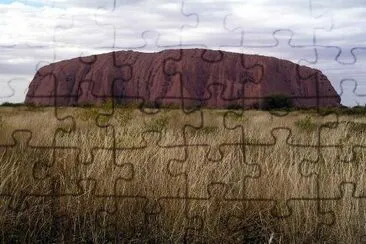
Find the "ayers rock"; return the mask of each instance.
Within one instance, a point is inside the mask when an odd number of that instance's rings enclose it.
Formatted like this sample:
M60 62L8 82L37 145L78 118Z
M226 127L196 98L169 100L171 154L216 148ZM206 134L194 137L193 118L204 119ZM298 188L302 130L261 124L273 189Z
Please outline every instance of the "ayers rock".
M327 107L340 106L340 98L325 75L321 71L280 59L272 57L227 52L215 50L197 49L178 49L162 51L155 53L145 53L133 51L121 51L71 59L50 64L39 69L29 86L25 104L65 106L92 104L100 104L112 98L119 104L136 103L147 105L159 104L164 105L174 104L186 107L201 105L206 107L225 108L232 106L258 107L266 96L281 94L291 97L296 107L314 107L318 106Z

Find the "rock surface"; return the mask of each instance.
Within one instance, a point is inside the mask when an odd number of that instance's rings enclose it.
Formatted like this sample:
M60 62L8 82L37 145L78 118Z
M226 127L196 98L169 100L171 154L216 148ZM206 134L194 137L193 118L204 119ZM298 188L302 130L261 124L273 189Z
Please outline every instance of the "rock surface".
M118 103L142 103L147 106L158 103L165 105L177 105L188 107L200 104L205 107L225 108L232 106L257 107L266 96L281 94L291 97L295 107L340 106L340 98L325 75L321 71L276 58L257 55L250 55L213 50L199 49L179 49L175 50L166 50L156 53L144 53L132 51L121 51L61 61L40 68L29 86L25 104L65 106L91 104L100 104L112 98Z

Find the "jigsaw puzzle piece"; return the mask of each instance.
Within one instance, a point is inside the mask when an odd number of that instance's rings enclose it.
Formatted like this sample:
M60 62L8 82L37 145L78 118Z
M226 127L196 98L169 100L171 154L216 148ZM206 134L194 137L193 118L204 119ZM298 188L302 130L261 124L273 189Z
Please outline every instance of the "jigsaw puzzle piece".
M169 168L172 175L177 176L185 176L187 189L185 194L189 197L208 197L208 192L207 188L211 183L218 182L227 185L228 189L227 191L228 195L227 198L235 198L242 197L244 192L244 183L247 178L257 178L260 174L260 170L257 164L248 164L244 161L244 157L241 145L221 145L218 149L223 154L221 160L210 161L207 157L208 148L204 146L187 146L184 160L172 160L170 163Z
M100 107L75 108L67 107L59 107L57 106L50 109L46 108L46 112L50 118L54 118L56 122L50 121L50 126L46 129L50 130L49 134L54 136L50 138L51 142L49 142L45 145L62 148L78 148L80 150L76 159L78 163L86 163L92 161L92 156L91 152L93 148L101 147L100 142L97 138L103 138L103 147L112 147L114 144L114 138L115 136L113 127L101 127L95 124L99 114L104 113L113 113L113 108L108 106ZM35 121L44 119L36 115L38 113L31 110L22 112L25 113L29 113L28 118L34 118ZM38 143L40 142L45 143L44 136L42 133L35 133L34 141ZM26 123L25 128L31 127L30 130L35 131L33 124ZM36 108L37 111L43 108ZM89 138L95 138L92 140Z
M337 0L330 2L326 2L322 3L329 6L326 7L331 11L333 18L332 28L328 30L316 30L316 41L319 46L323 47L335 47L338 49L334 60L342 64L351 64L358 61L358 53L366 51L366 40L363 29L357 28L356 23L364 15L363 4L358 1L348 2L341 0ZM344 19L345 16L350 16L348 24L345 24ZM329 43L333 44L330 46Z
M278 127L281 122L282 117L271 114L270 112L266 113L262 111L252 111L241 109L236 110L223 111L223 123L221 123L227 131L228 130L238 131L238 129L242 129L243 133L242 139L244 143L255 144L266 143L270 143L273 139L271 132L274 128ZM238 135L236 133L236 138Z
M358 146L351 147L352 154L341 157L339 151L342 151L342 147L332 146L327 147L325 146L320 148L319 156L318 159L313 161L309 160L304 160L301 164L300 168L302 175L316 179L318 186L318 196L321 198L335 198L340 196L341 194L338 187L344 182L352 182L355 186L355 193L357 196L361 196L365 195L366 190L364 186L365 182L363 175L365 168L364 147Z
M158 199L158 206L154 213L150 213L146 215L146 224L149 230L148 234L151 242L184 242L184 236L185 230L188 225L186 217L186 213L187 201L186 197L166 197Z
M196 21L195 25L192 25L193 28L184 28L182 32L182 44L191 46L201 44L201 48L217 49L224 45L236 45L240 40L240 33L231 32L225 28L224 23L225 16L231 13L232 9L232 5L223 1L218 4L206 4L206 3L188 0L184 0L182 3L182 14L195 19ZM206 38L210 40L210 44L206 45L202 44L202 38Z
M296 63L295 73L295 77L297 85L294 89L297 89L297 93L293 91L291 96L295 101L298 100L305 104L305 107L314 107L318 110L323 107L337 107L341 101L340 97L333 86L333 85L327 76L314 66L318 64L319 60L319 55L317 50L316 55L316 59L313 61L304 60L304 59L299 62L302 66ZM293 93L298 94L297 96L293 96Z
M48 31L57 26L68 26L70 19L65 13L64 9L55 9L55 1L51 2L46 0L41 2L31 1L8 2L2 6L5 11L3 11L0 27L3 34L3 40L12 40L13 45L2 45L3 47L8 48L20 47L24 45L30 50L33 49L43 50L50 47L49 43L53 43L53 35ZM10 26L14 26L13 19L15 13L19 21L16 26L16 28L6 28ZM52 21L48 21L48 18L52 18ZM32 32L26 31L28 30L32 30Z
M66 195L54 195L44 196L28 196L25 200L26 207L22 209L13 209L8 205L9 199L5 199L4 205L0 206L2 217L1 221L8 223L2 229L0 233L0 237L2 241L18 241L13 243L33 243L37 242L58 243L64 242L73 243L85 241L96 241L101 242L108 237L108 233L102 231L104 230L99 229L98 235L94 235L98 225L96 212L102 209L111 209L114 205L114 199L104 198L97 198L93 196L85 195L76 196ZM58 187L57 185L54 190L57 191ZM4 197L0 197L1 201ZM54 184L50 187L53 188Z
M278 29L272 32L273 37L271 42L261 44L262 39L252 44L244 42L250 34L246 34L243 30L241 38L241 45L235 46L222 46L222 48L229 48L233 51L241 53L256 55L257 54L265 54L266 56L270 56L291 61L300 65L305 61L307 61L310 63L316 63L317 57L316 51L316 47L312 46L298 46L292 43L294 34L293 30L287 29Z
M33 146L29 144L32 136L31 131L19 130L13 132L14 144L0 146L3 157L16 159L18 163L8 169L12 172L6 170L2 172L3 186L1 190L1 195L10 196L12 200L11 203L11 208L17 209L22 201L28 196L41 197L45 196L52 197L58 197L72 195L80 195L82 192L78 184L81 175L76 163L76 158L78 150L74 150L62 148L52 147ZM57 192L51 187L55 184L58 184Z
M120 63L117 64L116 56L112 53L107 53L98 56L97 59L95 55L91 56L75 58L66 62L53 63L43 67L38 70L29 88L31 90L27 95L26 100L32 98L32 103L37 104L53 104L56 108L63 104L74 105L84 105L89 101L96 100L98 105L109 99L120 96L121 90L131 80L132 74L132 65L128 63L126 59L128 55L122 57L118 57ZM92 68L95 70L103 69L110 66L111 72L90 72ZM95 82L105 78L106 83ZM36 89L41 85L42 89ZM51 82L48 81L51 77ZM135 89L130 90L135 92ZM101 87L103 85L106 87Z
M184 197L186 182L184 177L176 177L172 176L169 170L169 161L182 159L184 155L184 147L166 146L160 146L161 137L161 133L152 131L142 134L142 146L131 148L118 148L118 162L131 166L133 174L133 178L118 181L116 185L116 195L120 196L139 197L143 197L148 200L147 207L153 211L159 199L167 197Z
M349 106L364 106L366 103L366 98L365 100L366 95L365 90L365 84L366 84L363 79L357 80L350 78L351 79L346 78L341 80L339 85L340 89L340 95L342 98L342 103Z
M342 100L342 104L349 106L362 105L366 103L364 89L366 84L364 80L364 76L362 72L363 68L366 63L366 51L362 50L358 50L355 55L353 59L347 61L341 62L339 57L341 52L340 48L336 46L322 46L318 45L316 49L318 55L317 62L310 65L317 69L323 69L325 74L326 74ZM324 70L324 67L332 67L330 68Z
M28 82L26 79L22 78L13 78L3 83L1 80L0 85L1 88L0 91L0 101L1 103L6 102L10 102L15 101L19 102L19 98L23 97L27 86ZM2 78L1 76L0 79Z
M162 134L161 138L160 145L167 145L171 146L176 145L184 145L185 143L183 127L186 125L198 126L201 124L202 116L202 111L198 110L190 112L185 112L179 109L152 109L142 108L138 109L122 108L116 108L112 115L100 115L97 119L97 125L101 127L108 126L115 128L115 143L116 147L120 148L137 147L141 146L140 140L135 140L148 131L155 131ZM139 118L138 121L131 120L134 118ZM172 135L174 139L171 141L170 135ZM172 118L179 118L178 121Z
M339 185L335 185L334 187L339 187L341 192L340 197L319 199L320 201L319 205L321 210L330 212L334 215L335 221L330 225L323 225L319 227L320 240L328 242L364 243L366 240L366 230L365 225L366 221L365 210L366 198L363 196L356 196L356 183L343 182Z
M79 183L85 173L80 168L80 164L78 160L80 153L80 148L64 147L53 146L48 148L52 151L51 161L49 163L45 162L40 162L38 168L33 171L35 176L44 174L46 176L44 178L45 184L51 183L58 186L57 192L51 193L51 197L53 196L57 197L68 196L77 196L82 194L83 190ZM43 171L39 170L42 169Z
M14 207L21 200L30 195L45 195L50 194L50 182L46 180L47 176L44 162L52 162L52 148L46 148L31 146L29 142L32 136L32 132L25 130L17 130L12 133L13 143L11 144L2 144L0 147L2 157L7 158L13 158L16 162L13 167L9 167L0 172L2 181L2 185L0 191L0 195L5 196L10 196L12 199L11 205Z
M67 17L69 20L66 24L65 22L54 27L53 33L54 53L55 60L63 60L68 59L71 57L78 57L82 60L86 56L99 53L104 53L111 50L113 46L113 32L108 32L107 29L103 29L103 35L101 35L101 26L97 24L96 20L90 16L90 7L89 5L87 11L78 11L77 15L72 15L70 12ZM87 46L85 44L86 39L93 40L93 42L89 42ZM78 39L74 37L78 35Z
M284 216L288 211L287 200L294 198L314 198L317 196L316 181L309 177L303 177L299 169L303 159L315 160L318 155L318 151L316 147L310 147L306 145L293 144L291 140L291 130L285 127L272 129L273 142L270 144L245 144L245 163L256 162L260 168L261 174L256 178L247 178L244 184L245 188L244 199L265 200L271 200L276 201L276 205L273 209L274 216ZM268 186L265 188L262 186Z
M48 228L50 223L49 215L43 211L42 204L46 203L42 197L26 196L21 202L18 202L19 206L13 206L11 196L0 196L0 212L2 217L0 221L2 225L0 232L0 238L1 242L12 243L33 243L42 241L51 242L52 240L51 230Z
M237 106L243 103L247 106L259 106L263 99L275 90L279 93L283 92L288 93L288 85L291 84L289 96L294 100L295 105L301 104L302 106L313 107L319 107L325 104L329 106L328 99L334 103L334 96L329 97L329 93L334 92L333 88L328 83L327 77L319 71L283 60L276 62L266 62L260 61L260 57L256 55L248 55L241 54L226 56L224 52L219 51L196 49L182 50L179 59L166 59L164 69L170 70L174 75L178 75L181 83L182 107L195 106ZM202 60L205 62L191 62L189 69L193 70L200 69L199 75L185 71L180 67L187 67L186 60L191 59L193 57L198 60ZM261 86L263 81L272 79L280 80L284 80L280 87L278 83L266 83L266 86ZM280 71L288 68L292 69L290 70L286 77ZM196 86L191 87L192 81L197 79ZM293 77L297 81L291 83L289 77ZM266 72L266 70L276 70L276 73L271 72ZM338 99L338 95L334 95Z
M96 213L96 223L104 232L108 233L109 238L106 240L118 243L123 242L137 240L143 240L143 238L148 238L148 231L146 223L146 215L145 211L146 203L146 199L142 197L114 197L114 205L109 206L100 208Z
M113 210L115 203L115 199L112 197L98 197L87 194L76 196L62 196L45 199L51 203L49 208L45 207L43 211L47 211L49 215L48 218L52 220L52 236L56 242L74 242L72 243L83 241L96 242L102 242L113 237L114 233L110 233L108 229L99 229L100 232L96 236L94 231L101 225L98 213L99 214L102 210ZM47 215L43 217L47 220Z
M158 108L161 103L167 104L178 105L184 95L183 92L184 88L180 76L180 72L175 65L175 62L181 61L184 50L180 49L179 50L167 51L162 51L160 59L155 59L153 55L148 55L143 60L138 58L139 55L129 55L133 51L121 52L114 52L109 54L113 60L113 64L117 70L121 70L125 72L111 79L113 93L111 97L106 97L115 99L118 104L125 104L134 103L140 107L145 108ZM152 68L146 72L139 72L139 67L145 67L147 66ZM181 94L177 96L176 91L180 91ZM155 63L161 63L161 65L152 65ZM95 77L96 81L102 77ZM99 87L96 87L98 92ZM128 96L124 95L126 92ZM97 95L99 98L101 95ZM100 59L99 57L97 63Z
M240 199L227 199L226 197L228 189L226 185L221 183L212 183L207 187L208 197L187 198L187 224L185 238L189 243L194 242L205 242L209 243L222 242L231 242L235 243L240 242L246 242L250 240L257 241L261 240L265 242L264 233L259 233L259 229L254 229L254 227L260 228L258 221L269 219L270 215L269 210L273 202L257 201L248 201ZM245 219L247 226L238 226L238 221L233 221L236 216L242 217Z
M320 237L318 231L320 226L325 225L330 225L334 224L335 219L333 214L329 211L324 210L319 207L318 199L292 199L288 200L286 204L289 209L288 215L275 219L276 225L274 232L278 232L278 236L277 238L282 240L285 242L289 242L293 243L302 242L313 243L319 241Z
M340 117L339 122L335 123L333 127L324 127L319 131L320 139L320 146L333 148L336 153L336 160L343 162L350 162L356 160L356 153L354 150L355 147L366 147L366 142L361 138L359 133L365 132L366 128L366 121L361 117L360 119L354 118L351 121L350 118L344 117L345 118Z
M285 1L280 1L276 2L276 5L265 5L261 2L249 3L244 3L234 7L230 14L226 18L226 29L244 31L246 36L244 45L258 45L258 40L266 45L269 45L266 43L273 43L273 32L282 29L288 29L294 32L293 44L299 46L310 46L314 45L313 40L315 30L320 29L330 30L332 23L332 16L327 9L328 6L324 4L314 4L314 1L310 0L301 0L296 3L298 4L290 5ZM261 21L264 20L269 20L266 27L253 25L253 20ZM302 21L291 21L298 18L301 16ZM305 33L308 38L303 38ZM282 21L286 18L289 21ZM268 11L263 11L263 9L268 9ZM287 8L283 8L283 6L288 6Z
M223 155L224 154L220 151L220 147L225 146L237 146L244 142L243 130L241 125L231 129L228 129L224 124L224 116L213 113L209 110L203 110L201 124L197 127L189 124L185 125L183 131L184 131L185 145L190 146L199 146L205 149L205 160L215 162L222 161Z
M70 84L59 82L56 74L60 71L55 68L55 64L51 64L43 67L38 70L34 78L34 82L29 85L30 92L28 92L25 101L26 103L28 99L32 99L32 103L28 106L47 104L54 104L54 112L56 121L69 121L72 125L65 129L61 130L66 132L70 131L74 128L75 124L74 118L70 116L64 117L60 117L58 114L58 109L60 100L65 99L72 99L78 96L71 92L71 94L66 93L64 88L64 92L58 92L60 85L65 85L70 86ZM44 89L37 89L40 85ZM48 81L51 76L51 82ZM62 72L59 73L62 74Z
M32 133L32 137L30 139L30 145L37 146L50 147L54 145L52 136L45 137L43 133L38 133L40 129L38 125L43 123L44 118L43 115L47 116L48 120L48 126L42 130L49 135L53 135L61 131L67 132L72 130L75 126L73 118L65 118L61 119L54 115L55 110L51 108L49 109L38 108L28 107L19 107L15 108L22 113L14 113L14 107L3 107L0 113L1 120L0 127L1 136L0 141L1 144L10 144L13 142L12 133L17 130L24 130L28 131ZM26 116L26 121L22 116ZM28 121L32 121L31 123Z
M280 76L273 77L273 73L270 74L272 79L278 79L283 80L287 83L290 81L280 77L281 73L279 72L287 69L287 61L292 61L297 66L291 71L293 72L292 77L297 80L297 87L293 87L291 96L294 96L294 89L297 89L297 94L304 94L299 97L294 97L294 100L303 99L309 100L307 93L313 91L301 91L299 87L301 83L308 82L313 82L312 87L316 97L320 97L324 96L319 89L324 89L322 85L324 79L327 79L317 70L307 69L302 66L312 66L318 62L318 53L314 43L311 45L297 45L293 44L293 40L294 32L289 29L278 29L273 32L273 38L272 43L264 44L247 44L243 41L246 36L246 33L242 32L242 50L247 54L267 53L265 55L276 57L284 60L279 60L275 70L280 73ZM265 68L269 64L264 64Z
M181 100L183 108L202 106L202 105L211 106L217 105L226 106L238 104L244 98L249 97L249 93L255 99L260 96L260 91L259 87L265 72L263 64L259 63L255 57L249 57L239 54L230 56L219 50L190 49L186 50L181 50L179 58L173 58L165 59L164 64L164 70L169 75L178 75L179 77L181 92ZM191 59L199 61L188 64L186 62ZM195 70L199 70L199 72L186 72L186 69ZM181 69L185 66L185 70ZM197 85L192 86L193 83Z
M135 169L132 163L119 160L122 155L114 148L105 148L102 147L98 148L94 148L92 151L92 160L91 162L79 164L79 171L82 172L82 177L80 178L79 185L83 190L83 192L88 192L93 195L98 196L115 196L117 187L119 181L130 181L134 179L134 173Z
M113 68L113 54L102 55L97 61L94 56L76 59L67 67L68 73L64 72L60 65L54 64L42 68L36 73L35 82L31 85L38 86L42 85L46 87L44 91L31 94L27 97L34 97L35 103L46 103L50 101L54 106L55 118L59 121L71 121L74 123L71 130L61 129L57 130L53 139L57 146L70 147L81 147L81 153L78 162L87 162L91 160L91 149L100 146L95 140L89 140L87 144L84 135L96 138L101 137L106 138L104 146L112 147L114 144L114 128L110 126L106 127L98 126L96 122L99 114L110 115L114 113L114 95L116 91L110 88L119 89L123 88L123 84L115 88L114 84L118 82L123 83L129 80L132 72L129 65L118 68L116 68L115 77L106 77L110 86L105 89L96 82L92 79L102 79L102 77L94 77L90 69L92 65L100 65L102 61L108 63ZM99 106L84 108L82 112L79 110L60 106L60 104L67 104L71 105L76 104L82 105L93 100L104 106ZM120 98L118 102L124 102L129 98ZM50 75L53 82L45 82ZM76 69L82 64L83 69Z
M53 22L42 20L37 18L33 19L36 21L24 21L25 25L28 25L27 29L33 29L37 32L33 32L33 34L26 38L27 42L25 43L28 48L38 50L38 51L48 49L52 50L53 57L53 61L60 60L67 58L70 58L70 56L62 56L61 53L57 54L57 46L63 45L55 40L55 34L60 30L66 30L73 27L73 17L66 11L57 11L56 6L52 6L56 9L49 8L49 10L52 14ZM27 32L23 32L22 35L27 34ZM37 9L33 12L37 13L37 10L40 11ZM53 32L50 35L50 29ZM43 31L47 29L49 31ZM33 24L36 26L31 26ZM34 22L37 21L38 23Z
M72 131L66 132L58 130L53 139L55 147L66 148L78 148L78 153L76 160L78 164L89 164L93 162L94 158L93 151L98 148L102 147L107 148L113 148L115 141L115 130L112 126L104 127L99 127L96 123L99 113L102 113L103 109L95 107L90 107L86 108L82 108L83 112L78 109L64 108L57 109L58 116L71 117L76 121L75 125ZM106 110L110 112L110 109ZM101 144L101 140L104 142Z
M272 131L276 128L285 126L291 130L291 139L292 143L314 147L319 147L319 133L320 129L328 125L338 122L338 114L334 113L330 113L326 114L320 111L311 111L304 113L293 111L292 112L286 111L260 111L239 109L237 110L231 110L224 112L224 127L228 129L233 129L238 127L242 128L244 135L244 142L248 144L269 144L273 143L273 136Z
M114 43L110 48L123 49L131 49L143 47L148 50L153 50L157 46L146 46L146 42L141 40L139 44L136 44L136 39L141 38L143 33L147 30L151 30L159 33L159 46L165 46L176 47L180 46L180 39L181 29L189 26L190 23L196 24L196 19L191 17L190 15L185 15L182 11L182 5L180 2L172 3L157 4L152 1L139 2L133 5L120 0L116 0L108 6L103 7L98 9L95 20L96 20L97 25L103 26L104 30L108 26ZM143 8L149 10L143 12L148 19L144 19L144 24L142 28L136 26L136 23L141 23L141 18L136 15L129 18L123 18L123 21L119 21L126 13L138 11ZM176 20L168 22L158 16L162 14L167 12L176 18L174 19ZM125 38L127 35L136 37L133 42ZM132 30L130 26L135 26Z

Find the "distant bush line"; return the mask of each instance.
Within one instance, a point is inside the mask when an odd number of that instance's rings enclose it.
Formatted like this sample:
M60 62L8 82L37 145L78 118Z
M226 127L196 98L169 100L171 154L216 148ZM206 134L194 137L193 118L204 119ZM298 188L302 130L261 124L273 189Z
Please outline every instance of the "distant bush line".
M335 107L309 108L296 108L293 104L291 98L284 95L275 95L271 96L265 97L261 103L257 103L250 105L250 107L244 109L263 110L273 110L300 111L307 111L312 112L316 111L320 112L324 114L335 113L342 115L366 115L366 104L363 106L345 107L347 106ZM114 105L112 100L107 100L106 102L100 105L90 104L75 105L70 107L80 107L84 108L93 107L101 107L106 109L117 108L148 108L157 109L161 108L168 109L179 109L182 107L177 104L141 103L143 102L129 102L124 104L118 103L114 103ZM51 105L39 105L19 103L14 103L7 102L0 104L0 107L22 107L22 106L30 108L47 107L54 107ZM188 110L206 108L204 102L191 106L187 107ZM243 107L239 104L231 104L224 109L233 110L239 110ZM211 109L208 106L207 109Z

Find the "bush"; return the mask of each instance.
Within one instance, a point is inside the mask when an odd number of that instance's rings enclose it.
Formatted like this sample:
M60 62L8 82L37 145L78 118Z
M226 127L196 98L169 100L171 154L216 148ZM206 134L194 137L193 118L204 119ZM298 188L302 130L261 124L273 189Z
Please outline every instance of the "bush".
M162 107L162 106L159 102L155 101L147 101L142 105L141 105L142 107L147 108L154 109L158 109Z
M95 120L99 113L98 109L94 107L83 107L83 109L78 113L77 118L83 120L81 121Z
M177 103L166 103L166 104L162 106L162 108L169 109L181 109L181 105Z
M231 110L238 110L243 109L243 106L239 104L230 104L226 106L226 109Z
M317 128L317 124L313 122L312 121L311 117L307 115L304 119L301 119L295 122L295 126L299 128L299 129L304 131L311 132L315 130Z
M111 110L115 108L115 101L111 98L109 98L105 100L101 105L102 109L107 110Z
M117 116L117 120L118 120L121 126L126 126L127 122L131 120L132 118L133 120L132 112L133 114L133 110L127 109L119 109L117 114L117 112L115 112L115 116Z
M285 95L284 95L278 94L280 95L275 95L269 96L264 98L263 103L263 109L267 110L278 109L289 109L293 107L293 103L291 98Z
M162 131L167 127L169 120L167 117L161 117L152 120L144 125L146 130L149 131Z
M15 103L5 102L0 105L0 106L11 107L17 107L24 106L24 103Z
M340 107L333 107L327 108L328 107L320 108L319 107L319 111L323 114L327 114L334 113L341 115L347 115L362 116L366 115L366 107L364 106L355 106L351 108L351 107L342 106Z
M355 106L351 108L349 108L344 110L344 113L348 115L366 115L366 107L360 106Z

